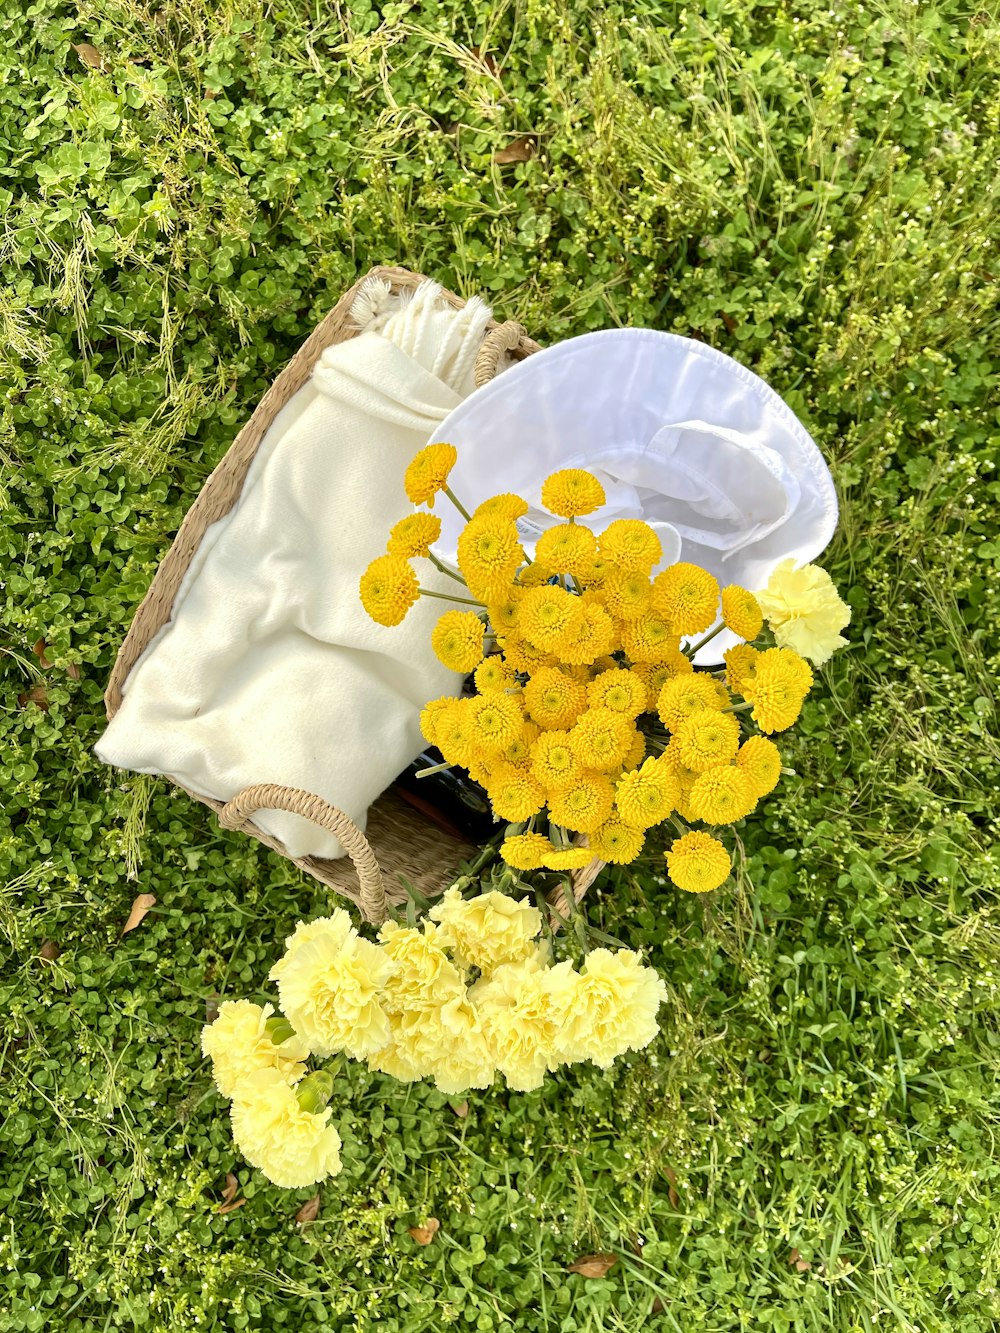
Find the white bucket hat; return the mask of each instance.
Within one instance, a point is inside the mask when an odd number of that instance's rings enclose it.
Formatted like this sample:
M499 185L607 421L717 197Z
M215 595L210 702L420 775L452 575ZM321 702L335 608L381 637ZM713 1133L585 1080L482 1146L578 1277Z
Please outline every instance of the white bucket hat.
M838 506L831 474L816 444L786 404L762 379L728 356L692 339L652 330L628 328L584 334L533 355L472 394L447 416L433 438L455 444L459 456L449 485L469 510L499 491L517 492L532 506L518 527L527 550L553 519L541 510L541 483L552 471L576 467L596 473L606 489L608 506L581 521L600 530L616 517L644 518L658 532L665 552L660 568L683 559L709 570L721 583L761 589L778 563L791 556L801 564L814 559L828 544L837 526ZM435 553L453 565L462 520L451 505L438 505L444 528ZM698 661L716 662L735 639L725 631L699 654Z

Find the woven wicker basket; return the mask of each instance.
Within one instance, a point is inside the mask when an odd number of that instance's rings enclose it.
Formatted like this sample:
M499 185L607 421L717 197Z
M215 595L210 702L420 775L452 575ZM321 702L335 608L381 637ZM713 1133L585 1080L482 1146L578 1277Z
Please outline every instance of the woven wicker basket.
M353 871L344 859L291 858L295 864L359 906L365 918L376 924L386 919L388 904L406 900L401 875L428 898L440 894L455 877L455 868L476 850L433 824L390 789L369 810L366 834L344 813L318 797L298 789L263 783L246 788L227 803L185 788L189 795L212 808L225 828L242 830L286 857L286 847L252 822L255 812L266 809L288 811L313 821L339 838L353 864ZM321 322L281 372L202 489L159 568L120 649L104 697L109 720L117 713L129 674L159 629L170 620L176 594L207 529L235 505L257 448L280 409L305 384L325 347L349 340L359 332L349 316L360 286L372 277L387 281L396 295L416 288L424 277L396 267L378 267L353 286ZM475 376L477 387L495 377L508 353L519 361L539 349L518 323L490 321L476 364ZM575 898L580 899L602 866L597 860L571 876ZM442 296L457 309L465 302L446 291Z

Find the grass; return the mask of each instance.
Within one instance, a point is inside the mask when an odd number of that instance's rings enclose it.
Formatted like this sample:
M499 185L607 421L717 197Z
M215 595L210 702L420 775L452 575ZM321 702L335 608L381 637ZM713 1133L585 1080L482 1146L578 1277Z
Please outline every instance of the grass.
M585 8L554 0L473 4L204 0L0 0L0 384L0 1054L0 1331L28 1330L486 1330L836 1333L987 1333L999 1317L996 1179L998 1035L997 452L998 13L949 1L779 6L736 0ZM827 667L785 754L795 773L745 831L746 872L705 903L671 893L654 865L605 877L591 897L597 925L647 951L671 989L661 1038L613 1070L560 1073L540 1093L472 1096L465 1116L438 1093L351 1069L339 1104L346 1165L306 1225L294 1216L312 1191L276 1191L234 1156L221 1103L198 1056L198 1030L218 996L255 993L293 921L327 909L326 892L165 784L102 769L90 752L103 724L101 693L122 635L186 509L279 367L358 273L394 261L486 298L545 342L615 324L649 325L704 339L759 371L800 414L831 461L842 499L842 528L824 560L853 606L852 646ZM618 1256L604 1279L567 1273L572 1261L594 1251ZM531 162L500 167L493 153L525 134L536 146ZM120 937L134 894L158 898L139 929ZM433 1215L442 1227L425 1248L408 1231ZM219 1213L230 1171L245 1204Z

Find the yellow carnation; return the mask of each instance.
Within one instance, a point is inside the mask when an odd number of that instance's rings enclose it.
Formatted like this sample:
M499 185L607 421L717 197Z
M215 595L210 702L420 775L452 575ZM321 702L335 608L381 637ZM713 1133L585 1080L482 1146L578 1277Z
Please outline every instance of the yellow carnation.
M369 564L360 581L360 598L365 611L378 624L389 627L400 624L419 596L419 586L415 573L407 561L400 556L388 554L377 558Z
M561 572L577 575L589 570L597 554L597 539L589 528L573 523L566 523L551 527L542 533L536 542L535 553L536 559Z
M716 688L717 683L708 675L694 673L689 675L681 675L668 680L661 689L656 707L660 718L667 730L676 731L684 721L699 711L707 709L718 711L724 706Z
M242 1079L259 1069L274 1068L288 1084L294 1084L306 1073L305 1061L310 1053L307 1043L295 1033L276 1045L266 1025L275 1011L271 1004L261 1007L246 1000L222 1002L216 1020L202 1029L201 1045L203 1053L212 1059L213 1076L219 1090L225 1097L232 1097Z
M702 709L683 721L677 729L675 737L680 764L695 772L702 772L727 762L735 756L739 745L740 727L737 718L731 714Z
M346 912L338 908L331 917L309 923L312 929L290 936L285 954L271 970L270 978L277 982L281 1006L291 1025L317 1055L326 1056L343 1051L357 1059L363 1059L389 1040L388 1023L380 995L395 966L382 949L359 937Z
M558 1018L556 1055L559 1060L574 1063L587 1060L607 1069L617 1057L629 1050L639 1050L649 1044L658 1033L657 1010L668 999L665 984L654 969L644 965L638 953L625 949L614 951L599 947L588 954L581 972L574 972L570 963L561 963L550 971L549 988L554 995Z
M469 520L458 537L457 557L460 570L473 596L488 603L499 600L512 582L524 555L514 523L501 517L484 516Z
M543 667L532 675L523 690L525 708L529 716L543 729L562 730L571 726L587 706L587 691L583 685L571 679L565 672L553 667Z
M736 764L746 775L753 787L755 795L760 798L770 793L778 783L781 773L781 756L775 744L766 738L757 736L747 739L740 748L735 759Z
M590 708L577 719L570 731L570 745L584 768L602 771L609 771L622 763L632 744L634 728L628 719L608 708Z
M388 1014L405 1014L437 1009L449 999L466 997L464 978L445 952L439 930L428 922L422 930L389 921L379 929L379 939L387 957L393 962L394 968L385 985L381 999Z
M839 632L851 621L851 610L840 598L828 572L810 563L796 570L794 558L781 562L771 574L766 589L757 593L757 600L779 647L792 649L817 665L823 665L836 650L848 644Z
M692 831L674 841L666 854L668 875L675 886L687 892L708 892L717 888L728 878L731 868L731 859L724 846L712 836L700 831Z
M548 804L550 819L557 825L575 832L588 833L605 822L611 813L614 801L614 788L609 778L600 772L579 775L573 782L558 790L549 792Z
M301 1106L294 1090L275 1068L261 1068L243 1078L231 1108L233 1137L243 1156L273 1183L284 1188L310 1186L339 1173L341 1140L336 1128L328 1123L332 1113L329 1106L315 1114Z
M679 784L676 776L669 767L656 759L649 758L638 768L623 774L617 781L615 802L621 821L633 828L644 830L662 822L673 812L679 795Z
M387 548L388 553L407 559L429 556L431 546L439 539L441 531L441 520L435 515L419 512L407 516L400 520L391 528Z
M484 1034L481 1018L475 1007L467 998L449 1001L437 1012L432 1030L436 1041L431 1070L438 1090L448 1096L454 1096L473 1088L482 1089L490 1087L495 1078L495 1065Z
M472 671L482 658L485 626L474 611L449 610L438 619L431 636L432 648L439 661L451 670L465 674Z
M758 801L753 785L747 775L740 767L733 765L723 765L699 773L690 790L689 804L695 818L707 823L717 825L733 823L743 818L753 810Z
M484 974L489 974L502 965L522 961L533 953L535 939L541 928L541 913L525 899L518 901L494 890L466 900L457 889L450 889L428 912L430 919L439 923L438 942L442 947L451 949L456 960L462 966L478 967Z
M599 554L620 570L640 571L648 575L652 568L662 557L662 545L654 530L645 521L634 519L619 519L612 522L599 536Z
M679 562L661 572L652 583L652 606L659 614L672 623L678 633L684 635L698 634L708 629L715 620L720 593L716 579L705 570L691 563Z
M534 964L500 966L488 981L481 982L472 988L470 995L480 1019L491 1057L511 1088L517 1091L531 1091L540 1087L547 1069L555 1067L554 1048L558 1025L558 1015L547 981L549 969L542 969Z
M608 708L632 720L645 710L646 690L644 683L634 672L616 667L605 671L591 681L588 688L587 695L590 706Z
M605 491L599 480L592 474L582 469L564 469L549 476L542 485L541 496L543 506L551 513L566 518L585 516L593 512L606 502Z
M628 864L635 860L641 852L644 844L644 833L630 826L617 816L612 816L590 835L589 842L594 855L604 861L616 864Z
M730 585L722 589L721 598L723 622L727 628L744 640L755 640L761 632L763 624L763 616L759 603L752 593L736 585Z
M415 505L426 504L433 508L436 494L446 489L449 475L457 460L457 451L452 445L445 443L435 443L427 446L420 451L406 469L404 476L404 486L410 502Z

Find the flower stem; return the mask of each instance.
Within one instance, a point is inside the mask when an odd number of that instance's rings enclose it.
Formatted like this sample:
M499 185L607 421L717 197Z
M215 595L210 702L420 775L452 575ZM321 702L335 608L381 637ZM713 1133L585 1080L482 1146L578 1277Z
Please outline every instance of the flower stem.
M442 763L417 771L415 775L417 779L422 778L453 767L453 764L449 762L442 762Z
M737 705L733 705L720 710L724 713L737 713L751 709L755 705L750 700Z
M709 632L701 639L694 644L689 646L688 650L692 656L719 634L726 627L724 622L720 622L716 627Z
M450 569L432 553L428 552L428 557L438 570L443 573L459 582L464 586L467 586L464 579L457 573Z
M471 519L471 516L449 487L445 486L444 492L468 523Z
M420 594L454 602L458 602L480 607L485 607L485 604L477 600L455 596L451 594L440 593L421 587L418 590Z

